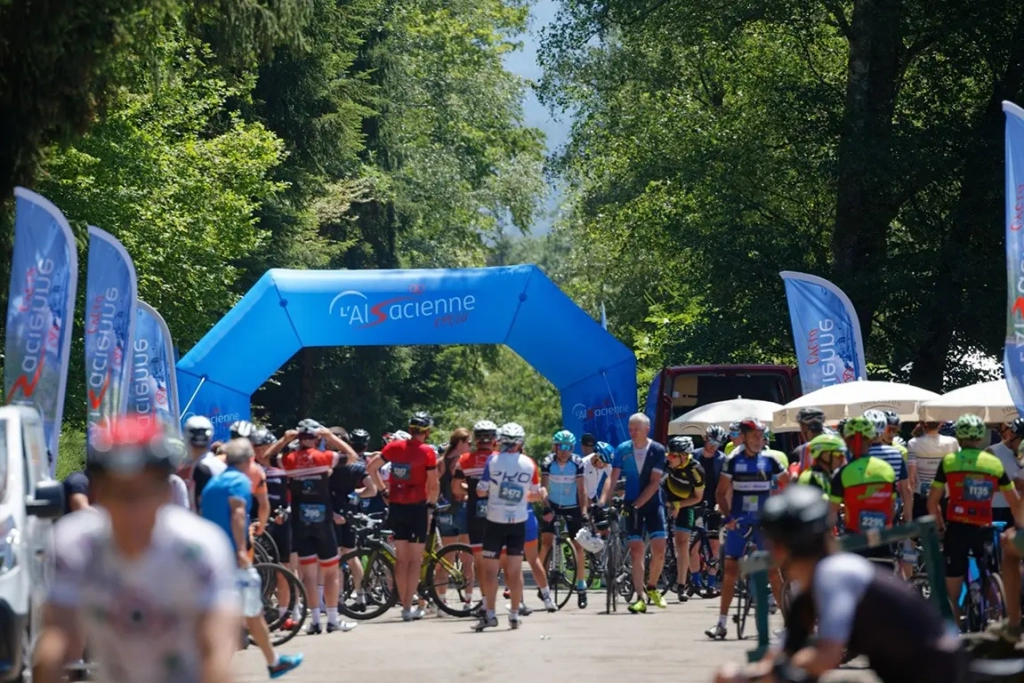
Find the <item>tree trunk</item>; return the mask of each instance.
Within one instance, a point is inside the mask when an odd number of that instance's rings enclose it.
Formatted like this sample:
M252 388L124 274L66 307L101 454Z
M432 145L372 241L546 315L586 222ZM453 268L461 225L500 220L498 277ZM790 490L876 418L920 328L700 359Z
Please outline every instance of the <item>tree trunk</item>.
M832 243L834 256L833 278L852 300L859 316L864 338L869 338L874 314L878 304L880 272L877 259L884 254L886 232L895 214L891 185L892 151L891 141L893 112L900 72L902 0L855 0L848 33L849 49L845 112L839 144L836 212Z

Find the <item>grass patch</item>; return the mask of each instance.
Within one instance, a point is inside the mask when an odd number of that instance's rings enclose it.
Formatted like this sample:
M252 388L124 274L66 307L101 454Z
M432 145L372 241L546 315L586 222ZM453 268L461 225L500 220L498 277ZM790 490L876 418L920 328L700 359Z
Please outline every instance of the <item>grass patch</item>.
M69 474L83 469L85 464L86 444L86 436L84 432L64 427L61 431L59 442L58 462L56 468L56 478L62 480Z

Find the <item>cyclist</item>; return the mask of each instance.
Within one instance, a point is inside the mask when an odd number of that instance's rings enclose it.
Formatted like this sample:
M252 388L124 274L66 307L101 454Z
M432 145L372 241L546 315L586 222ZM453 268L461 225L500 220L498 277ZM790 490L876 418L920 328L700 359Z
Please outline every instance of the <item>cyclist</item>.
M823 497L828 501L831 491L831 485L834 472L844 464L846 459L846 445L842 438L837 435L821 434L812 439L807 445L810 466L802 471L797 479L797 483L818 487L823 493Z
M936 518L941 533L945 529L943 550L947 588L950 596L959 596L969 563L968 557L971 553L979 560L985 556L985 544L993 542L992 521L992 503L998 488L1010 504L1010 510L1016 510L1020 499L999 458L980 449L988 445L989 430L978 415L964 414L955 423L957 438L961 447L959 452L944 456L936 473L928 500L928 512ZM944 517L939 504L945 492L949 498ZM952 600L958 624L960 616L958 600Z
M748 418L740 422L740 429L743 440L735 455L727 459L718 484L717 501L724 517L728 519L724 550L725 564L718 623L704 632L709 638L722 639L727 635L726 623L739 572L738 562L746 548L748 534L758 549L763 549L762 537L756 529L756 518L770 495L775 482L786 473L778 460L764 452L764 438L765 426L756 418ZM776 570L768 573L772 591L778 603L781 587L781 578Z
M887 409L880 411L885 415L887 422L887 429L881 434L881 443L892 446L899 450L905 463L908 460L909 454L905 444L899 435L900 431L901 421L899 414L892 410Z
M908 475L912 482L914 494L913 515L914 519L927 515L927 502L935 474L944 456L959 451L959 444L955 437L939 433L943 426L940 422L924 422L918 427L923 433L911 439L908 445Z
M596 450L598 441L595 435L590 433L585 433L581 435L579 440L581 452L581 458L585 458L588 456L593 454Z
M638 599L628 607L631 613L646 613L646 599L663 610L668 605L655 585L663 570L666 542L666 523L661 493L661 478L666 466L666 454L664 446L648 438L651 422L644 413L636 413L629 418L628 427L630 438L617 447L612 466L611 480L616 483L622 475L625 481L624 502L626 536L630 553L633 584ZM651 582L645 584L645 533L649 540L651 555L649 570ZM602 505L606 505L612 493L609 487L602 496Z
M226 469L226 464L211 451L213 431L213 426L209 419L203 416L193 415L186 420L183 428L186 444L189 450L189 459L182 471L190 488L191 508L196 511L200 510L201 494L203 488L211 478Z
M170 502L169 476L182 462L182 453L172 445L155 420L133 414L114 420L98 431L89 446L86 468L96 507L68 514L55 524L50 555L54 560L54 578L49 584L35 656L32 679L39 683L63 681L65 663L76 644L88 638L91 656L102 671L97 679L117 683L176 680L231 680L231 659L237 639L224 636L237 632L241 608L235 586L235 564L228 539L216 526Z
M379 480L379 471L384 463L391 463L389 503L389 524L393 531L396 558L395 578L402 605L402 617L404 621L419 620L426 614L419 605L414 609L412 605L421 570L424 550L432 514L436 510L439 488L436 453L426 442L433 426L433 419L429 413L421 411L411 416L408 427L410 438L406 440L394 440L369 462L368 471L377 486L383 485Z
M862 415L847 420L843 429L844 439L847 445L849 462L838 469L833 476L830 495L833 510L837 515L841 504L844 509L844 525L847 533L861 533L891 527L895 514L896 474L892 466L884 460L867 454L876 435L875 423ZM864 557L891 560L894 556L889 545L857 551Z
M330 472L329 485L332 502L332 516L340 556L356 549L356 538L354 529L347 518L361 509L361 500L374 498L377 493L376 487L367 472L366 465L355 451L349 446L349 451ZM355 589L355 599L350 609L360 612L365 611L365 597L363 587L363 566L358 562L351 562L348 566ZM337 430L332 430L333 435L340 438Z
M706 481L702 504L703 512L697 516L703 520L704 528L708 538L712 557L719 557L719 533L721 522L721 515L717 508L716 497L717 487L726 458L720 448L727 438L726 430L716 425L710 425L705 431L700 461L705 473ZM704 588L705 597L715 597L720 587L721 576L716 565L708 567L708 578L715 577L714 583L705 587L701 585L700 549L695 543L690 556L691 582L687 589L688 596L692 596Z
M933 603L925 599L909 585L876 571L871 562L851 553L834 553L828 505L821 499L818 491L795 485L765 503L760 523L774 562L784 568L795 584L810 587L794 597L784 642L759 662L742 668L734 665L721 668L715 679L716 683L787 683L814 681L840 666L846 649L866 655L872 670L883 683L927 682L932 683L963 683L967 682L966 659L958 640Z
M251 469L258 466L253 461L255 454L248 438L234 438L226 444L226 455L227 469L212 479L205 487L201 512L203 518L217 525L226 535L235 553L241 586L248 580L247 572L252 565L252 551L250 531L248 522L253 501L252 490L255 477ZM245 625L265 657L270 675L275 678L300 665L303 656L278 656L271 643L269 630L263 614L261 601L251 612L243 611Z
M488 500L485 533L483 544L484 572L480 577L485 599L485 613L472 628L478 632L497 625L495 607L501 551L505 550L509 559L506 565L506 580L510 589L511 605L518 606L523 604L522 558L525 541L529 503L544 498L537 467L530 457L512 448L521 446L525 439L524 429L516 423L508 423L502 427L500 434L500 451L487 461L478 485L477 495ZM514 630L521 624L517 608L508 613L509 627Z
M727 456L731 455L735 448L743 443L743 438L740 426L740 421L733 421L729 427L729 441L725 444L724 453Z
M452 476L456 480L452 487L460 487L466 494L466 509L469 544L473 551L474 559L474 572L477 577L482 576L483 567L482 546L486 520L487 501L480 501L477 494L477 486L483 473L487 461L494 453L497 435L497 426L489 420L480 420L473 426L472 437L474 449L460 456ZM472 592L472 583L467 588L467 592Z
M541 464L541 485L546 490L541 528L541 562L545 567L554 542L556 517L565 519L568 534L574 550L575 564L578 569L576 588L578 607L582 609L587 607L587 588L583 569L584 551L574 538L582 527L584 518L587 514L589 502L585 486L583 461L573 452L576 442L575 436L567 430L561 430L553 436L553 451Z
M886 434L889 430L889 419L885 413L880 410L873 409L864 412L863 416L873 424L876 434L868 451L868 455L885 460L893 469L896 474L897 510L905 524L912 519L913 505L913 494L903 453L896 447L886 442Z
M584 486L586 497L590 503L597 503L601 498L610 479L608 475L610 471L609 467L614 456L614 448L606 442L597 442L593 452L583 458Z
M694 526L694 508L703 500L706 478L704 469L697 459L693 457L694 445L691 437L675 436L669 440L667 452L667 466L665 476L662 484L664 497L672 512L676 558L677 580L676 593L679 602L687 602L686 583L690 535Z
M291 518L293 551L298 555L300 577L311 601L316 604L316 596L320 595L319 578L323 581L323 604L327 606L327 633L339 630L337 608L340 585L338 546L331 517L332 503L329 485L330 470L338 464L341 455L336 451L324 451L317 448L321 439L338 447L348 447L328 430L312 419L302 419L295 430L289 430L267 450L270 463L286 471L292 508ZM320 604L310 608L311 620L306 633L313 635L321 633ZM297 438L297 449L284 454L278 453Z
M799 410L796 416L796 420L799 426L801 438L803 443L794 450L791 455L793 461L799 464L799 471L803 471L811 467L813 462L809 446L810 442L818 436L824 433L825 413L818 407L806 407Z
M1019 417L1011 422L1001 424L1000 429L1001 441L990 446L987 450L996 456L1003 465L1005 471L1018 488L1024 486L1024 472L1017 460L1017 452L1024 439L1024 418ZM1002 522L1009 526L1013 524L1013 516L1007 500L1001 493L997 493L993 501L993 521Z

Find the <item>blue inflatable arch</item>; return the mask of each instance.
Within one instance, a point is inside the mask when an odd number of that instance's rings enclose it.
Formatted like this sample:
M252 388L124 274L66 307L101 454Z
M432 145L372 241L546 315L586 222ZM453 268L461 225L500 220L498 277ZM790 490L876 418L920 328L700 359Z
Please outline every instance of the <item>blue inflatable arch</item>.
M535 266L440 270L271 270L176 364L183 420L193 414L208 415L215 424L217 438L225 438L230 422L250 417L250 396L302 347L335 346L469 344L503 344L512 349L555 386L560 393L564 426L576 434L590 432L614 444L626 438L626 420L637 408L636 360L633 352L605 330L569 298ZM334 421L345 416L323 416Z

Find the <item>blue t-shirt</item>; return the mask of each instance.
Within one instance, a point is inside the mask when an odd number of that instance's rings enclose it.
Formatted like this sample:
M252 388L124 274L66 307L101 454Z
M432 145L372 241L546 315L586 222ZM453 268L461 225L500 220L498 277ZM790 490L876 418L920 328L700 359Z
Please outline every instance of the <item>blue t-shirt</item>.
M639 467L635 456L633 443L630 439L617 446L612 463L612 468L620 470L620 477L624 479L624 500L628 503L635 501L652 480L652 476L660 483L662 474L666 467L666 452L663 445L650 439L645 454ZM660 485L658 490L648 503L661 505L662 501Z
M751 457L742 452L726 459L721 475L731 480L733 492L730 514L732 518L749 521L755 518L770 495L774 479L784 471L780 462L763 451L755 456Z
M541 473L547 476L548 499L551 504L561 507L578 507L577 482L584 477L584 468L581 457L573 453L564 464L559 464L554 454L550 454L543 462L541 466Z
M215 524L225 531L236 553L235 544L231 524L231 511L230 498L237 498L245 501L245 507L248 511L252 501L252 481L247 475L233 467L229 467L222 473L217 475L210 480L203 489L201 503L201 516Z
M897 482L908 479L906 463L903 458L903 454L897 447L886 444L878 443L870 446L867 455L879 458L885 461L892 467L896 474L896 478Z

